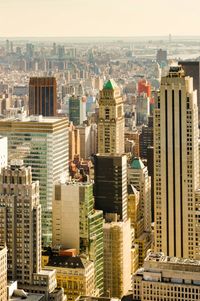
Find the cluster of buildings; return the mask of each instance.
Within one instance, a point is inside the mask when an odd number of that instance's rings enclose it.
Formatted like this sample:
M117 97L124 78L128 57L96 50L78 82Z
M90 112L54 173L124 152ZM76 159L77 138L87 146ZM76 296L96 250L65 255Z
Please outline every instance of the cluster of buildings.
M131 289L131 275L142 263L148 249L152 242L150 213L151 204L148 171L139 158L134 158L129 166L130 178L127 169L127 157L124 152L124 115L123 100L120 89L114 80L108 80L100 92L98 124L83 124L74 122L54 112L56 105L54 90L56 86L54 79L50 78L30 78L29 107L31 114L27 116L25 112L12 117L5 117L0 120L0 133L2 137L2 145L1 198L0 208L1 210L0 241L7 256L6 279L13 282L7 284L9 289L17 281L18 289L33 294L42 294L45 299L65 300L64 293L70 300L74 300L81 295L115 297L120 298ZM77 150L95 135L94 150L90 155L92 160L86 160L87 164L80 160L81 157ZM71 162L68 154L74 154L73 163L80 172L81 177L76 177L69 173ZM137 202L135 216L130 219L132 206L128 206L128 192L130 192L130 202ZM138 190L133 185L132 176L138 174L145 178L143 182L134 183ZM82 128L90 128L94 135L82 133ZM128 191L127 185L128 177L134 191ZM134 228L139 219L140 228L136 233ZM135 193L140 195L136 200ZM76 114L82 114L80 109ZM74 140L79 140L75 145Z
M26 89L15 87L15 93L22 93L24 102L17 102L13 113L3 110L0 122L0 297L2 301L23 298L40 301L89 300L109 301L113 299L146 300L198 300L200 296L199 262L200 258L200 237L199 120L199 62L182 62L178 65L170 67L165 76L157 76L159 90L153 80L142 76L128 83L123 76L115 81L110 77L116 74L122 62L119 58L119 64L113 62L101 73L98 64L102 66L102 62L98 61L99 51L88 51L88 69L80 68L80 61L75 61L79 55L75 49L54 45L50 53L46 48L50 69L58 68L59 72L54 76L30 76L27 95ZM32 44L27 44L25 52L16 48L17 56L11 43L7 40L6 55L10 57L15 56L12 67L20 59L25 59L31 71L34 65L41 62ZM156 58L158 70L166 71L167 59L167 52L159 48ZM87 93L87 83L92 67L95 71L93 78L93 96ZM130 60L129 72L135 70L135 62ZM109 58L107 51L100 56L103 61ZM70 63L72 73L63 75ZM130 59L132 55L127 50L126 57ZM2 93L8 89L2 85ZM58 93L62 86L62 98ZM118 50L113 55L117 60ZM73 77L66 82L66 76Z

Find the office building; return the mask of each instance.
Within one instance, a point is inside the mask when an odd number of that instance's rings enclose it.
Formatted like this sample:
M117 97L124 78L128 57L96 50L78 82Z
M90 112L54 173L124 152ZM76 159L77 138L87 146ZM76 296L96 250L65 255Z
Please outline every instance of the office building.
M93 124L86 125L88 124L83 124L82 126L78 126L75 128L79 131L80 135L80 158L85 159L89 159L91 156L92 155L97 153L97 126L94 122Z
M193 89L193 81L191 77L186 77L183 70L180 66L170 67L168 75L162 78L161 82L160 95L156 101L156 107L154 113L154 189L155 211L155 252L164 252L167 256L172 256L190 258L196 258L196 246L199 242L198 227L199 229L198 211L195 212L196 203L195 192L199 186L199 164L198 141L199 134L198 129L198 118L197 93Z
M56 287L56 278L55 271L47 271L41 269L41 206L39 203L39 181L33 182L32 177L31 167L25 167L22 160L12 160L11 165L2 169L0 176L0 245L6 245L8 249L7 256L7 265L8 279L13 281L17 280L20 288L30 291L34 291L45 295L45 300L48 300L50 292L53 292Z
M106 214L106 216L103 230L104 232L104 292L105 296L108 292L111 297L116 297L120 298L128 292L131 288L131 232L130 220L124 221L117 221L117 214Z
M131 112L129 107L127 113L126 111L124 116L125 118L125 128L127 128L131 131L136 128L136 109L135 104L133 107L135 108L131 109Z
M147 125L148 121L148 117L150 114L150 99L147 95L146 93L142 93L137 96L136 105L136 111L137 121L137 125L143 125L143 124Z
M124 154L124 118L123 99L121 95L120 89L114 81L115 80L110 80L105 83L103 88L100 92L99 107L98 134L98 153L103 154L108 154L112 153L119 154Z
M140 157L143 159L147 159L147 149L149 146L153 146L153 116L149 116L148 119L148 124L142 126L142 130L141 132L139 141L140 145L139 150L140 148Z
M126 139L125 142L125 154L128 154L128 156L133 156L134 152L134 141Z
M86 102L84 97L72 95L69 99L69 120L74 123L73 124L77 126L78 125L82 125L85 120L87 120L86 113Z
M135 130L129 131L131 130L125 131L124 137L125 141L127 139L134 142L133 152L133 156L135 157L139 157L140 155L140 135L141 135L138 129L133 129Z
M126 155L102 155L98 154L94 156L94 188L95 204L95 208L103 211L104 215L107 213L117 213L119 218L125 221L127 218L127 159Z
M143 204L142 203L142 198L140 197L140 193L137 191L133 185L128 185L128 218L130 218L131 226L133 230L134 228L134 237L133 241L134 243L132 253L133 251L138 252L136 254L137 258L131 260L136 260L136 262L131 266L137 267L135 266L140 267L144 264L144 260L149 249L151 249L152 245L152 236L151 231L145 231L145 226L144 221L145 221Z
M162 300L171 301L178 301L176 300L185 301L189 301L200 300L200 261L174 257L165 256L163 253L149 253L144 263L144 267L136 272L133 276L133 300L144 301L151 300L164 301Z
M139 191L140 195L140 209L142 213L144 220L144 231L149 232L151 231L151 185L150 178L148 175L148 171L146 166L145 166L140 158L135 157L131 162L131 163L128 169L128 184L129 184L133 185L136 190Z
M185 71L185 75L193 78L193 89L196 90L197 90L197 95L198 113L198 119L200 122L200 62L198 61L179 61L178 64L182 66L183 70Z
M52 116L56 116L57 112L57 88L56 79L53 77L31 77L29 83L29 115L33 115Z
M6 301L8 300L7 295L7 248L4 244L4 246L0 246L0 300L2 301Z
M33 180L39 180L40 186L40 202L42 206L42 234L43 244L47 245L51 244L52 238L52 207L53 187L53 183L60 180L62 178L68 178L68 122L66 118L36 116L26 117L21 116L21 119L17 118L4 119L0 121L0 135L8 137L8 148L9 160L17 158L24 160L24 164L32 167Z
M95 113L96 104L96 100L95 96L90 95L87 97L86 104L86 112L87 116L91 116L91 114Z
M135 238L138 238L144 231L144 218L141 204L140 199L140 195L139 191L137 191L133 185L128 185L128 189L127 212L128 219L130 219L131 226L134 230L135 236Z
M152 248L152 237L151 233L145 232L143 232L139 237L135 238L134 242L138 247L138 267L142 267L144 263L144 261L147 255L148 251L150 251Z
M131 252L131 274L134 274L137 270L139 267L139 254L138 245L134 244L132 247Z
M72 248L77 249L78 253L88 255L90 260L94 261L95 275L95 288L101 296L103 292L103 215L102 211L96 210L94 208L93 185L89 183L75 183L71 182L66 184L59 183L55 185L55 189L53 203L53 245L62 245L63 248Z
M140 268L142 266L148 250L151 249L152 244L151 221L151 186L150 177L148 176L148 172L147 167L145 167L140 158L134 158L131 162L130 166L128 169L128 215L130 217L132 226L135 230L135 236L134 243L138 245L138 264Z

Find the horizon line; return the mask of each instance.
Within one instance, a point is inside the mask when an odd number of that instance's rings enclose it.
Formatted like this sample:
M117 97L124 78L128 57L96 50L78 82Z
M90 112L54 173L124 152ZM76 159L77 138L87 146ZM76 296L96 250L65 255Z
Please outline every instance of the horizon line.
M25 35L12 35L0 35L0 39L3 38L43 38L138 38L143 37L141 38L148 37L153 37L157 38L162 37L169 38L170 35L171 35L171 38L176 37L200 37L200 33L199 35L183 35L175 34L175 35L169 34L162 35L158 34L159 35L108 35L110 36L104 35L96 35L98 36L90 35L81 36L77 35L70 36L60 35L29 35L31 36Z

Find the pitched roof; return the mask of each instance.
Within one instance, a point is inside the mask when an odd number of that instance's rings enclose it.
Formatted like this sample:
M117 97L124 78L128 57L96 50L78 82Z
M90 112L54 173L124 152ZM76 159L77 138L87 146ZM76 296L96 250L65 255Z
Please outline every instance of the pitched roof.
M130 165L132 169L143 169L144 167L144 165L141 159L136 157L134 158L133 159Z
M84 268L84 262L81 257L75 256L77 257L65 256L53 256L52 258L51 256L47 265L48 266L62 267L69 268Z
M112 79L109 80L105 83L103 88L105 89L112 90L113 90L119 87L117 86L116 82Z

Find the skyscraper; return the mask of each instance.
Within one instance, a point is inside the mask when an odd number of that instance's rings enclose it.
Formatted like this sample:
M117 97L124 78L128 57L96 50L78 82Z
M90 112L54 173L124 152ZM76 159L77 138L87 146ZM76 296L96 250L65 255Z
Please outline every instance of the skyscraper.
M182 68L179 66L175 67L171 67L167 76L162 78L161 83L160 94L156 101L156 107L154 113L154 161L155 225L155 250L159 252L161 251L170 256L185 257L195 258L196 236L196 231L198 227L198 220L194 220L198 211L195 212L195 191L199 185L199 165L198 142L198 120L197 93L193 89L193 81L191 77L186 77Z
M33 291L45 294L45 300L48 300L50 292L53 292L56 287L56 276L55 271L43 271L41 268L41 206L39 203L39 181L33 182L32 177L31 167L25 167L22 160L11 161L11 165L3 168L0 177L0 245L7 245L8 250L7 255L7 263L8 279L13 281L17 280L19 287L29 291ZM4 264L1 265L0 270L1 271Z
M148 250L151 248L152 241L151 224L151 194L150 196L151 186L150 178L148 174L147 166L146 168L140 158L134 158L132 161L128 170L129 195L128 198L128 213L131 219L131 223L134 224L135 234L135 238L134 242L138 245L139 257L139 266L142 266ZM137 190L140 193L137 196ZM139 200L137 199L139 195Z
M32 77L30 78L29 87L29 115L35 115L52 116L56 116L57 112L57 88L56 79L53 77Z
M84 98L79 96L72 95L69 99L69 120L75 125L82 125L84 120L88 119L86 117L86 103Z
M140 153L140 157L143 159L147 159L147 149L149 146L153 146L153 116L149 116L148 119L148 124L147 126L145 125L142 126L142 132L141 132L139 141L140 147L139 146Z
M81 126L78 126L75 128L79 131L80 135L80 158L87 159L92 155L97 153L97 126L96 124L92 124L86 125L88 124L85 124Z
M130 220L124 221L117 221L117 214L107 214L104 225L104 288L104 292L105 296L108 292L111 297L116 297L120 298L128 292L131 288L131 245L132 241L131 236L131 231Z
M90 260L94 261L95 275L95 288L100 295L103 293L103 215L102 211L94 209L93 185L89 183L76 183L70 182L68 183L59 183L55 185L53 204L53 245L61 245L65 248L73 248L77 249L78 253L88 255Z
M129 184L133 185L136 190L140 193L140 209L142 213L142 215L144 219L144 231L149 232L151 231L151 193L150 195L151 189L151 183L150 178L148 175L148 171L146 166L145 166L140 158L135 157L132 161L129 168L128 169L128 184Z
M41 229L40 224L41 220L41 206L39 203L39 182L32 183L32 179L31 168L25 168L23 165L23 161L20 160L16 161L11 161L12 165L2 169L2 173L0 176L0 207L1 217L0 232L1 244L6 243L8 250L8 279L14 280L18 279L19 283L30 283L32 280L32 275L41 269ZM20 231L20 229L24 229L24 231Z
M127 218L127 159L126 155L102 155L98 154L94 156L94 164L95 168L94 175L94 188L95 204L95 208L103 211L104 215L107 213L117 213L120 219L125 221Z
M124 118L123 99L121 95L120 90L114 80L110 80L105 83L104 88L100 91L99 108L98 135L98 152L101 154L108 154L112 153L119 154L124 154Z
M52 207L53 187L53 183L60 180L61 177L68 178L68 123L66 118L37 116L25 117L22 116L21 119L5 119L0 121L0 135L8 137L8 147L9 161L16 158L23 159L26 166L32 166L33 180L39 180L40 186L40 202L42 206L42 234L43 244L47 245L51 243L52 233Z
M185 75L193 78L193 89L196 90L197 90L197 95L198 113L198 119L200 123L200 62L198 61L179 61L179 63L182 67L185 72Z

